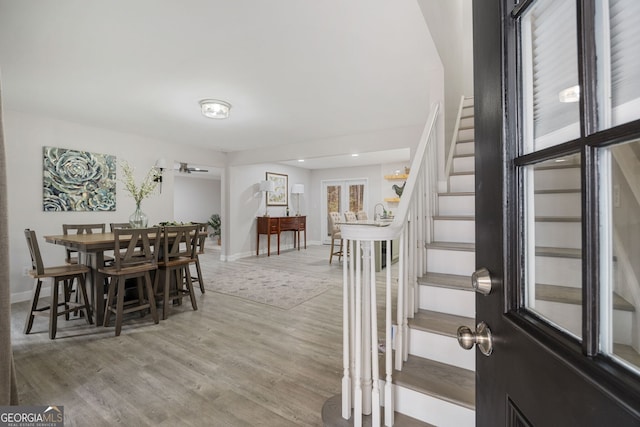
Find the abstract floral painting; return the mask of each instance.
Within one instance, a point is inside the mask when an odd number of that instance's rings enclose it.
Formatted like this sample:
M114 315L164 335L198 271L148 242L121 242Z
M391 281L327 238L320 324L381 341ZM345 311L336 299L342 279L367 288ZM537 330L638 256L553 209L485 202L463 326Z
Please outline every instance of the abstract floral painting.
M52 147L43 147L43 211L116 211L116 157L112 155L102 154Z

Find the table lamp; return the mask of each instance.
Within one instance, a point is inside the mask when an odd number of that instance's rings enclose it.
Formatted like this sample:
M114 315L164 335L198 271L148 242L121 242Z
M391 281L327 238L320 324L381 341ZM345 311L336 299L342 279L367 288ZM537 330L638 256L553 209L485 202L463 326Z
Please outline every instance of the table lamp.
M304 192L304 185L302 184L294 184L291 190L291 194L296 194L297 196L296 201L297 199L296 216L300 216L299 203L300 195L305 193Z

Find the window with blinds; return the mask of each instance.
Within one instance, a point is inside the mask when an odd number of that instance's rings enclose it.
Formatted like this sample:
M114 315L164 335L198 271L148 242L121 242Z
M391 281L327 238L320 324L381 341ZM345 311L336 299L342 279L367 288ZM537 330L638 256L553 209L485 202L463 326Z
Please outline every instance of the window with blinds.
M610 61L611 91L612 125L622 124L640 118L640 56L637 51L640 44L640 0L609 0Z
M522 21L522 44L524 76L523 86L525 102L525 116L527 120L526 152L534 151L571 140L580 136L579 117L579 89L578 82L576 0L537 0L532 8L527 12Z

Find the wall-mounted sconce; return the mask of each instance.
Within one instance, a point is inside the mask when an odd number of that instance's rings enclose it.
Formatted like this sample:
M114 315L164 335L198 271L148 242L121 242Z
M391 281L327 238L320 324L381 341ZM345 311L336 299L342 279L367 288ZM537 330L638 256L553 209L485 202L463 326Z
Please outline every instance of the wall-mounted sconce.
M163 172L166 167L166 159L162 158L157 160L155 164L155 168L159 170L159 172L154 179L154 181L158 183L159 189L160 194L162 191Z
M264 216L266 217L269 216L268 211L268 194L269 192L273 192L275 189L275 182L270 180L264 180L259 183L259 191L263 192L265 196L265 212Z
M296 210L296 216L299 216L300 214L299 204L300 200L300 195L305 193L304 192L304 185L302 184L294 184L291 189L291 195L295 194L297 195L296 199L297 203Z

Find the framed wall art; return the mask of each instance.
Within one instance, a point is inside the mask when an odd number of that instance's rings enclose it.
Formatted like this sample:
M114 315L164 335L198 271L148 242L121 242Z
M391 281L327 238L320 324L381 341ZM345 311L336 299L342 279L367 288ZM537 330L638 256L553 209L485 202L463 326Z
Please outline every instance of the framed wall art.
M43 211L116 211L116 157L112 155L52 147L43 147Z
M266 172L266 180L274 182L275 186L274 191L267 193L267 206L288 206L288 176L284 174L280 174L276 173Z

